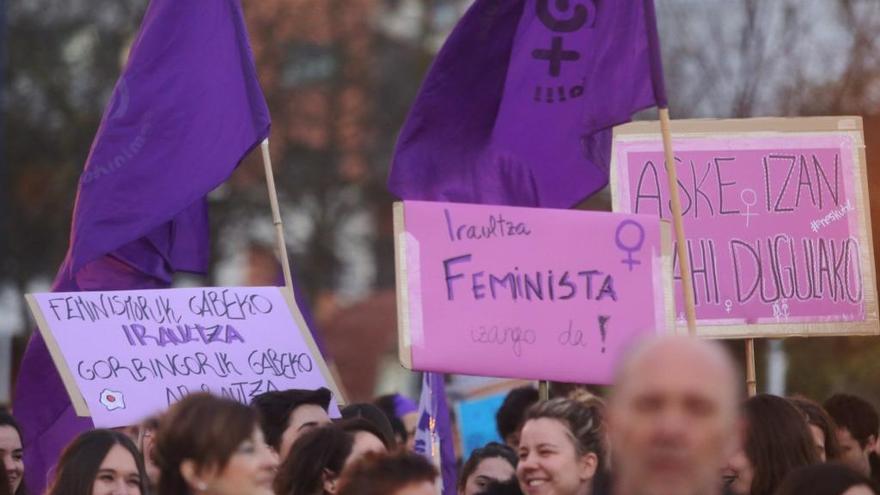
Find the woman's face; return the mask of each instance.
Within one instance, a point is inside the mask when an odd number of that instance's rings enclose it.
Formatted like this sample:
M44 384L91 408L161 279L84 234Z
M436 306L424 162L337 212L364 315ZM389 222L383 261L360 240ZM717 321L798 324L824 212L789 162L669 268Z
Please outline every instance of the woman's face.
M479 493L485 489L491 482L498 481L500 482L507 481L515 475L515 468L506 460L499 457L490 457L480 461L474 470L467 479L465 483L464 489L461 495L474 495Z
M589 493L592 480L598 464L598 458L592 453L579 456L568 428L560 421L548 418L540 418L527 421L521 431L519 447L519 462L516 473L522 491L527 495L577 495Z
M262 431L256 427L250 437L244 440L230 458L224 469L218 472L215 471L204 480L205 490L199 490L211 495L273 495L272 486L278 464L278 457L265 442Z
M750 495L752 483L754 476L754 468L743 449L739 449L729 460L725 470L724 477L727 482L731 493L735 495Z
M2 467L6 470L10 485L11 493L15 493L21 484L23 479L24 469L22 443L21 439L14 427L8 425L0 426L0 461L2 461Z
M92 495L141 495L141 479L135 459L129 450L119 444L114 444L101 463L92 488Z

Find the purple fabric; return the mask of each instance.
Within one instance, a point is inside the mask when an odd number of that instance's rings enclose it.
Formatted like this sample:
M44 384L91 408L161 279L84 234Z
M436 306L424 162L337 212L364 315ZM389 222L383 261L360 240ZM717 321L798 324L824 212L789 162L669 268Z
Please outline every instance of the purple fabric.
M202 2L152 0L96 135L80 181L72 222L69 249L51 290L57 291L133 289L169 287L174 271L206 272L208 266L209 233L205 195L228 178L242 158L268 135L270 123L268 109L258 83L241 10L238 0ZM55 463L62 448L77 434L93 425L88 418L77 418L40 334L34 333L26 351L16 387L15 414L23 426L27 483L34 494L43 492L48 471Z
M400 394L395 394L393 397L394 402L395 416L402 419L403 416L411 413L418 412L418 405L410 399Z
M456 483L457 479L456 464L453 435L447 403L443 375L438 373L431 373L425 372L423 376L422 390L418 408L419 420L415 436L414 450L418 453L425 456L437 466L441 473L442 485L442 495L456 495L457 491Z
M439 53L426 78L399 137L389 179L389 190L406 199L556 207L568 208L607 185L612 126L629 121L633 113L648 106L666 106L653 0L477 0L462 18Z

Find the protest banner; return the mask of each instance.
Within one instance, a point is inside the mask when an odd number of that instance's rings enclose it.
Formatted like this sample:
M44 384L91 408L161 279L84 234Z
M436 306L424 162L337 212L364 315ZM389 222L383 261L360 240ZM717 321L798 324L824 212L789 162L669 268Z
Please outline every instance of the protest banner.
M188 288L132 291L110 291L27 294L27 300L78 415L91 417L96 427L115 427L136 424L148 416L160 412L189 393L202 391L248 403L255 395L272 390L331 388L337 401L343 401L288 289L276 287L238 287L234 288ZM334 401L334 414L339 403Z
M609 383L615 359L639 335L665 331L673 325L671 309L671 259L668 227L655 216L617 214L602 212L410 201L394 206L400 358L405 367L418 370L530 379L541 379L585 383Z
M827 335L871 335L880 333L861 118L855 117L822 117L789 119L775 118L732 120L685 120L672 122L673 144L694 294L699 336L737 338ZM614 211L670 217L664 155L656 122L639 122L616 128L612 152L611 185ZM681 293L675 290L678 331L684 326ZM676 284L680 283L678 255L673 260Z
M482 447L491 442L505 443L500 437L497 428L495 416L509 391L503 391L497 393L464 399L457 402L456 407L458 422L458 427L462 444L463 458L467 459L474 450Z

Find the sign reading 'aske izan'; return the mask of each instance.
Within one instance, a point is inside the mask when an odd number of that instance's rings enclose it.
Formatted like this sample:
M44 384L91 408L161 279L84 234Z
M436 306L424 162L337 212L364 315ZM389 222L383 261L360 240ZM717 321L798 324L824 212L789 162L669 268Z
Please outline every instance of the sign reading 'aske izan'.
M247 403L256 395L264 392L292 388L313 389L324 386L335 390L324 363L289 293L279 287L239 287L235 288L190 288L182 289L30 294L28 300L57 367L61 374L78 414L92 416L96 427L112 427L136 424L147 416L161 411L191 392L205 391Z
M771 333L869 333L878 331L872 247L866 226L869 213L860 145L863 139L857 129L839 129L836 125L821 132L814 127L823 119L764 119L756 121L687 121L675 123L689 132L672 133L677 175L698 321L702 332L722 336L749 336L763 333L754 325L778 325ZM619 128L614 141L615 210L671 218L669 191L663 150L659 135L644 134L646 123ZM681 291L676 289L676 315L683 315ZM673 263L679 285L677 256ZM847 322L859 322L858 326L846 329ZM799 121L806 127L798 132ZM816 324L828 324L824 330ZM843 119L853 124L858 120Z

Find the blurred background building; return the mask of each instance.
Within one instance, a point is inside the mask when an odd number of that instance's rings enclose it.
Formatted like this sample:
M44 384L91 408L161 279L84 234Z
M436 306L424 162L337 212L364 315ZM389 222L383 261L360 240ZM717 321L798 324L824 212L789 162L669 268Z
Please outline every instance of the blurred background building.
M384 186L395 138L429 63L471 0L242 0L259 74L273 116L271 147L295 278L309 299L318 330L352 400L364 400L391 389L413 392L418 380L397 365L391 198ZM0 3L0 87L3 112L0 163L0 403L8 402L16 368L33 325L23 304L22 293L47 289L65 253L76 184L100 118L147 0L11 0ZM876 0L656 0L670 106L674 118L829 115L863 115L865 122L874 219L880 219L880 150L880 3ZM212 193L213 267L208 278L183 276L179 285L264 285L280 283L265 181L259 156L248 157L230 181ZM880 401L880 338L818 338L759 343L759 363L775 355L772 366L759 366L759 385L823 398L832 390L848 390ZM589 208L609 209L607 192L588 201Z

